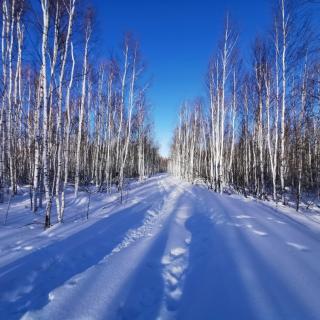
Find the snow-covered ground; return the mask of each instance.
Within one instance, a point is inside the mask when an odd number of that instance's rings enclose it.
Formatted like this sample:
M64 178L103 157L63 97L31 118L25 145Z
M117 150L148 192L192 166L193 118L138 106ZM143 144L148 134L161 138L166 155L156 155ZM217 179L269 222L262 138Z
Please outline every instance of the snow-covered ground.
M202 186L193 186L166 175L159 175L140 183L132 184L126 202L120 206L117 195L93 194L89 220L85 219L87 198L83 193L76 202L69 196L65 223L44 232L38 221L42 221L44 217L34 216L29 212L27 195L19 197L13 201L6 226L0 226L0 319L125 319L236 319L275 320L279 319L320 320L320 223L315 219L253 200L235 196L219 195L207 190ZM1 222L6 211L3 204L0 208Z

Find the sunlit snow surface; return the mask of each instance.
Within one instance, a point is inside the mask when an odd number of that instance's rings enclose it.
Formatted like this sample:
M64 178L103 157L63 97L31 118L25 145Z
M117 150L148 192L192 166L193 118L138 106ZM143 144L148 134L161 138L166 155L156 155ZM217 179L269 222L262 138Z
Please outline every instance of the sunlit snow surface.
M65 223L54 227L47 231L42 231L43 216L32 215L28 208L28 195L19 196L13 201L7 224L0 227L0 319L211 319L275 320L279 319L320 320L320 226L316 218L312 219L285 208L276 208L274 204L241 197L215 194L202 186L193 186L166 175L159 175L140 183L132 183L125 202L120 206L118 195L94 194L89 219L85 219L87 197L82 193L78 200L73 200L71 189L68 197ZM6 210L6 205L0 205L1 224Z

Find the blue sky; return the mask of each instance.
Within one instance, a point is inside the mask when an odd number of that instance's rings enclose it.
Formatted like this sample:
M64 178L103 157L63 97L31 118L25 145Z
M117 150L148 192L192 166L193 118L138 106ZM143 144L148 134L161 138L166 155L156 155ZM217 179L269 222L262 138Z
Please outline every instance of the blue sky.
M270 1L264 0L226 0L222 1L210 0L164 0L160 1L144 0L93 0L97 17L98 39L99 47L95 49L99 55L106 56L119 45L126 31L130 31L141 43L142 54L147 64L148 76L152 77L152 85L149 92L149 100L152 105L152 113L154 122L156 139L159 143L162 155L168 155L172 131L176 124L178 111L182 101L191 100L199 96L205 96L204 78L209 60L217 45L222 32L225 13L230 12L238 28L243 55L249 59L252 43L256 35L266 32L271 18L271 10Z

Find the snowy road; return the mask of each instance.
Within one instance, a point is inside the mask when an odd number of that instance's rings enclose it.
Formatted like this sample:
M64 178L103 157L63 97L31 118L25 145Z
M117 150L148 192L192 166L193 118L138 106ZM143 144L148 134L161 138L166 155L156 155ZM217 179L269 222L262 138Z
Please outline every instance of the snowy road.
M253 200L232 196L214 194L203 187L189 185L169 176L157 176L137 185L130 191L127 203L122 207L100 206L87 222L75 223L69 222L62 226L42 233L34 240L34 232L24 235L16 247L7 245L8 241L0 242L0 319L115 319L256 319L275 320L279 319L320 320L320 225L302 218L296 219L293 214L280 213L269 207ZM8 240L11 231L15 237L14 229L7 228L5 235Z

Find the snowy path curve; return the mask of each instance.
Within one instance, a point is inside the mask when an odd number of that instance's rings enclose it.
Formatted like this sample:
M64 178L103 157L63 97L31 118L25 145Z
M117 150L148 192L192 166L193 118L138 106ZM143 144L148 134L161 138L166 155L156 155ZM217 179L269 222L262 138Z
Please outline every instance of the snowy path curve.
M67 225L49 232L47 239L58 238L46 244L42 237L41 246L33 245L33 249L15 257L10 254L10 260L0 257L0 313L7 319L125 319L264 319L268 320L293 319L320 320L320 229L318 224L303 223L303 219L296 220L294 215L283 214L253 200L216 194L200 186L193 186L166 175L160 175L135 186L130 192L128 201L124 206L94 215L88 224L72 228Z

